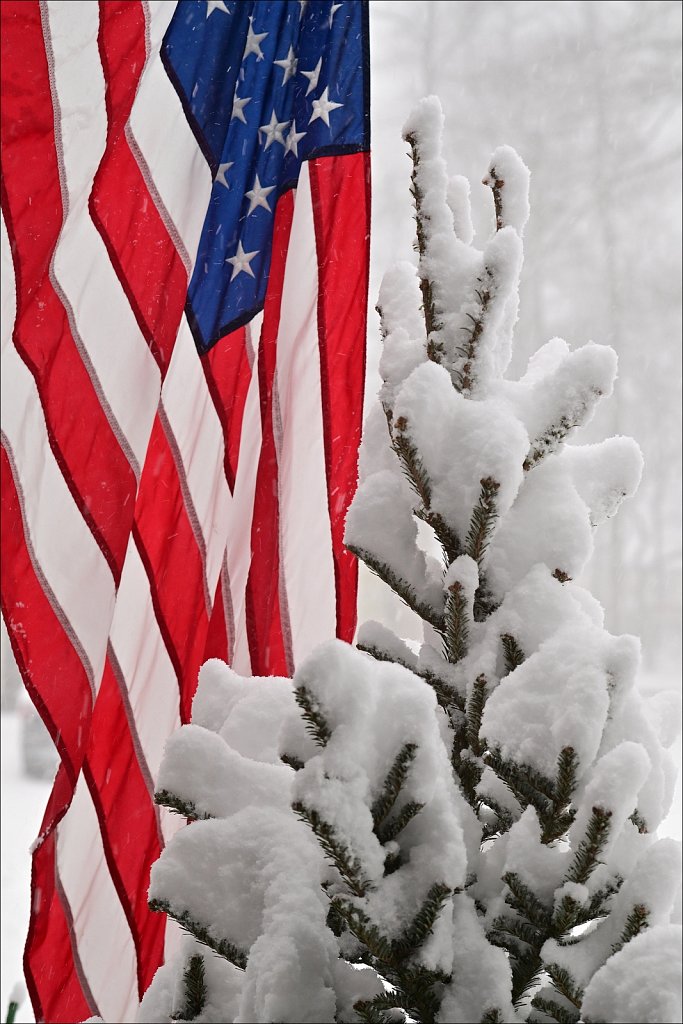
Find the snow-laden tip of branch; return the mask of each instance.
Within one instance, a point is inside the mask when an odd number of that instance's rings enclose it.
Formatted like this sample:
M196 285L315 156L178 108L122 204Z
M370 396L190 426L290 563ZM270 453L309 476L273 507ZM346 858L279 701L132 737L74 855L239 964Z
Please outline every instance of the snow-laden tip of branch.
M573 482L580 496L589 508L591 525L596 526L615 515L622 501L632 496L639 486L643 468L643 456L637 443L630 437L616 436L594 445L566 446L560 456L569 467Z
M403 126L402 133L403 137L407 142L412 135L422 148L426 159L432 159L441 156L441 144L444 126L444 115L439 96L431 95L421 99L414 107Z
M681 997L680 968L682 945L682 930L680 925L669 924L644 931L629 942L597 972L586 989L582 1006L584 1018L594 1020L633 1020L676 1021L681 1019L683 1008Z
M419 312L421 298L416 270L413 264L407 261L399 261L386 271L382 279L377 304L383 332L387 334L400 327L413 337L424 343L424 321Z
M448 180L447 195L447 201L453 217L453 228L458 239L466 245L471 245L474 237L474 229L472 221L469 180L461 175L454 175Z
M563 356L563 344L558 338L538 353L544 357L530 364L528 372L516 389L511 389L509 394L533 441L525 461L525 469L531 469L568 439L576 429L589 423L599 401L611 395L617 372L617 355L611 347L590 342L578 349Z
M386 582L393 580L391 584L411 608L433 623L441 618L443 607L443 597L440 579L432 577L425 554L417 545L417 526L412 514L412 502L410 490L405 480L390 471L380 471L364 480L357 491L347 515L345 535L345 544Z
M496 209L496 225L498 230L504 226L511 226L521 237L529 217L529 193L530 171L516 151L507 144L495 150L490 160L488 172L482 182L493 190Z

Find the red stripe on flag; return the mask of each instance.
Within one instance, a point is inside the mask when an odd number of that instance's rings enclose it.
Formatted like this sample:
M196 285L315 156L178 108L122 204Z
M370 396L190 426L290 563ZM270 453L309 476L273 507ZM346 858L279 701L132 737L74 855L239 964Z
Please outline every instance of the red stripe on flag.
M210 619L202 662L211 658L218 658L228 664L231 660L230 655L232 639L228 634L226 615L223 593L225 568L223 569L218 579L213 607Z
M150 870L161 851L157 819L150 790L151 780L146 781L141 766L142 754L133 747L131 715L127 713L109 652L93 716L89 752L84 770L100 824L106 859L129 925L136 949L139 993L141 998L163 958L165 915L150 912L147 903Z
M1 4L2 60L6 67L2 112L2 204L15 263L17 311L13 340L18 351L34 377L45 416L50 444L75 502L102 551L118 585L130 527L136 478L105 414L71 330L68 313L51 280L51 263L62 226L63 214L50 82L39 5L32 2L5 2Z
M225 451L224 462L225 474L231 494L234 490L244 409L252 373L246 345L246 328L240 328L219 341L201 359L207 384L223 430Z
M85 754L92 711L92 694L89 681L79 656L44 592L43 585L36 572L27 543L20 499L8 454L3 445L0 455L1 461L2 515L0 519L0 530L2 609L15 658L32 699L45 723L74 784Z
M202 559L184 503L178 468L159 414L156 415L138 494L133 532L150 584L151 594L157 620L179 683L181 720L186 723L190 719L192 699L195 691L209 623L204 586L204 573Z
M337 635L348 643L353 640L357 618L356 601L358 570L356 558L344 547L343 539L346 514L357 485L358 448L361 435L366 346L370 221L370 153L360 153L341 157L321 157L309 163L319 269L318 320L327 486L336 581L337 609Z
M151 195L147 184L129 145L125 129L146 59L145 36L146 26L143 5L135 0L108 0L100 3L99 50L105 77L108 129L106 149L94 180L89 206L91 217L102 238L118 278L142 333L164 377L169 364L183 309L187 287L187 273Z
M272 257L258 360L262 430L262 444L256 481L251 536L252 558L246 590L246 622L253 675L291 675L291 669L285 645L279 595L280 579L278 469L273 419L273 395L276 365L276 350L287 252L294 210L294 193L290 190L280 197L276 208L273 234Z
M31 890L33 898L28 936L24 956L24 965L27 985L37 1020L49 1021L53 1024L73 1024L99 1012L84 978L80 978L73 952L69 910L62 903L55 878L55 854L56 832L52 833L33 854ZM58 985L54 983L54 977L59 979Z

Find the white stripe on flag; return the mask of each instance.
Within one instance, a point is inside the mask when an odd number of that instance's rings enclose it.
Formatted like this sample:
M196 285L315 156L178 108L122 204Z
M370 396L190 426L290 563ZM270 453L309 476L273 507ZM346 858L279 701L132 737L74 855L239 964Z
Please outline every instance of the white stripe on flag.
M281 564L283 568L295 667L326 637L334 637L336 629L335 580L326 482L317 322L318 274L308 163L304 163L299 177L290 242L287 257L277 349L276 396L273 413L278 456L280 499Z
M233 666L236 672L247 676L251 674L251 663L246 624L246 587L251 561L251 551L250 542L257 472L262 439L258 355L263 317L261 312L247 327L247 343L253 350L252 374L244 409L238 465L228 527L226 554L231 595L234 627Z
M135 545L131 542L127 550L111 632L111 643L128 692L128 700L133 715L141 749L152 779L156 779L166 739L180 724L178 682L158 625L151 599L149 581Z
M68 903L73 924L72 940L76 945L84 976L105 1021L123 1021L133 1019L137 1005L137 979L136 954L130 930L106 863L97 816L85 779L80 775L69 811L57 828L56 867L59 880Z
M7 439L22 499L22 512L36 570L53 595L46 594L81 657L93 692L98 689L106 654L107 636L114 608L115 594L114 581L106 561L73 501L50 448L44 419L34 380L11 343L3 348L1 370L3 431ZM75 564L82 568L82 573L73 573Z
M189 126L178 97L158 56L162 40L175 9L175 4L157 0L149 4L150 22L150 54L131 113L130 128L158 194L189 258L188 275L193 267L212 186L210 170Z
M171 361L162 392L162 403L181 460L188 492L201 532L200 542L209 597L209 612L223 559L231 498L223 470L224 449L222 428L210 395L187 320L183 314Z
M99 16L97 5L50 0L48 5L50 37L54 56L52 79L55 96L56 127L62 144L58 149L61 181L67 215L55 252L54 271L59 293L73 314L72 330L91 370L90 374L114 432L139 477L157 405L160 385L160 372L145 342L117 278L103 242L90 217L88 202L94 177L105 149L107 127L104 78L97 47Z

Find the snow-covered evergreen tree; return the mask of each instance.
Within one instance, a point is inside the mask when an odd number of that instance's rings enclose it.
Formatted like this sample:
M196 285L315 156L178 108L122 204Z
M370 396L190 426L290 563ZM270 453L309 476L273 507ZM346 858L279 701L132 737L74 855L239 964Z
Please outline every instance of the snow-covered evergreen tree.
M495 199L495 231L482 250L474 247L467 181L448 177L441 155L442 114L434 97L420 103L404 130L412 151L419 265L400 263L384 279L379 304L384 339L382 391L363 438L360 485L347 520L347 543L424 621L424 643L417 651L376 622L361 627L357 650L335 641L318 649L290 679L243 679L215 660L202 668L191 724L181 728L166 747L157 800L194 820L170 842L152 873L150 904L178 920L188 933L178 958L160 969L141 1006L139 1021L386 1022L409 1018L419 1022L681 1020L679 845L655 836L671 800L674 773L664 745L673 738L636 689L639 641L604 630L602 608L575 580L591 554L593 532L638 485L642 461L635 442L619 436L591 446L567 443L613 386L617 364L613 350L590 343L574 351L558 338L540 348L520 381L505 380L516 317L523 231L528 215L528 170L509 147L495 151L485 180Z

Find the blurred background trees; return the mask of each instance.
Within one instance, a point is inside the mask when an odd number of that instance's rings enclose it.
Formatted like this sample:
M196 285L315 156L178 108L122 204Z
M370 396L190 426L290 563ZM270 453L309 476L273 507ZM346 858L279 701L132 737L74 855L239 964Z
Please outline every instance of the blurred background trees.
M621 365L615 396L582 435L584 441L614 433L635 436L646 459L641 490L596 537L596 551L585 582L605 606L607 629L641 636L646 670L668 672L680 662L681 568L680 488L681 484L681 6L672 0L532 2L525 0L401 0L373 0L370 6L373 73L373 300L383 271L410 242L414 231L408 188L410 164L400 130L407 112L419 96L438 92L446 115L445 155L451 169L479 182L493 148L504 142L516 147L531 170L531 219L525 235L525 264L512 374L520 374L534 349L556 334L575 347L590 339L614 346ZM485 236L494 224L488 189L473 192L475 225ZM402 635L418 635L411 615L396 602L381 609ZM377 615L381 589L364 575L359 618ZM378 325L372 314L367 396L377 390Z

